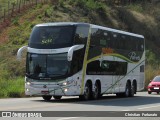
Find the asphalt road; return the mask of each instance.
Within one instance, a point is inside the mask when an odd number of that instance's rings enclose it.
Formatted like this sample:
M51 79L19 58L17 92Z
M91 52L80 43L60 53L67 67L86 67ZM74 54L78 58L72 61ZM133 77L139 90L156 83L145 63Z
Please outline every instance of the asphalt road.
M59 120L82 120L80 119L87 120L91 119L94 120L98 120L96 119L103 120L109 119L112 120L122 120L148 120L160 120L160 117L139 117L135 117L127 116L128 112L130 114L135 114L133 113L139 114L135 111L141 111L143 112L148 111L152 111L148 113L151 114L158 110L160 114L160 94L158 95L155 93L150 94L152 95L148 95L147 92L136 92L138 93L134 96L136 97L123 98L119 98L114 95L106 95L102 97L102 98L98 100L82 101L79 100L78 97L64 97L63 96L61 100L56 100L52 99L52 100L48 102L43 100L41 97L23 98L18 98L0 99L0 110L1 112L6 111L19 111L17 112L24 111L66 111L68 112L57 113L50 113L53 114L51 115L56 114L56 116L52 118L48 118L46 119ZM65 113L68 114L72 114L70 111L81 111L83 112L78 116L76 116L76 114L81 112L73 112L73 115L74 116L65 116ZM124 114L125 112L126 117L116 117L116 115L122 114L120 113ZM95 112L97 111L109 111L103 116L103 112ZM104 117L105 116L107 116L107 114L112 116L113 114L113 117ZM94 117L101 115L101 113L103 117L98 117ZM89 112L84 112L84 111L88 111ZM94 112L90 112L90 111L94 111ZM92 115L94 116L92 119Z

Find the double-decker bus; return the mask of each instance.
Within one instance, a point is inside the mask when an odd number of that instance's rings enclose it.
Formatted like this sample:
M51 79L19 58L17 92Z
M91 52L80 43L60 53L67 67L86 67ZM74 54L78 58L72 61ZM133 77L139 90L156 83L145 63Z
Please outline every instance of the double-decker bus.
M78 96L82 99L88 100L89 99L97 99L104 94L115 94L118 96L132 97L138 91L143 90L144 86L144 76L145 56L145 52L144 37L140 35L123 31L91 24L85 23L64 22L60 22L56 23L49 23L39 24L34 27L31 34L29 41L28 46L24 46L19 49L16 56L20 59L22 53L24 49L27 49L26 64L25 89L25 95L36 95L42 96L44 100L50 100L52 96L56 99L61 99L62 96Z

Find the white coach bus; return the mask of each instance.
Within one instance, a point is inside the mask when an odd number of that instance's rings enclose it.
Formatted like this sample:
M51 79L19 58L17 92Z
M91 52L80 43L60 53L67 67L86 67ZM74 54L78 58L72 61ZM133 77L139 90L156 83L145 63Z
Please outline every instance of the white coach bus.
M28 46L22 46L18 51L17 56L20 60L23 49L27 49L26 64L25 89L25 95L36 95L42 96L44 100L50 100L52 96L56 99L61 99L62 96L78 96L82 99L88 100L89 99L98 99L101 95L106 94L115 94L118 96L132 97L138 91L143 90L144 86L144 75L145 57L145 53L144 36L132 33L131 33L109 28L86 23L58 22L60 23L51 23L39 24L34 27L31 34L29 41Z

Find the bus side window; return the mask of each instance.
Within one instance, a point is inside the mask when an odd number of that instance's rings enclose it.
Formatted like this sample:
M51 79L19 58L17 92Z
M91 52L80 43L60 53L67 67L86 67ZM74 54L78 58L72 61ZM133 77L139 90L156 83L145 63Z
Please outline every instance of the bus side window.
M74 41L76 45L77 44L86 44L89 30L89 27L83 26L78 26L76 30L75 37L74 39L76 40Z
M140 72L144 72L144 65L143 65L141 66L140 67Z

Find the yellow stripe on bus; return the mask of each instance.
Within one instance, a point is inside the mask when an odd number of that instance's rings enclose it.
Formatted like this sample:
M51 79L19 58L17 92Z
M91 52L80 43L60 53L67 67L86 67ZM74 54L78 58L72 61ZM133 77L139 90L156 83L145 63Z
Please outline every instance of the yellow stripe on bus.
M80 93L82 96L84 88L84 83L86 72L87 60L89 48L90 44L91 30L91 26L90 24L89 32L87 40L86 50L85 53L84 61L82 73L82 78L81 89Z

